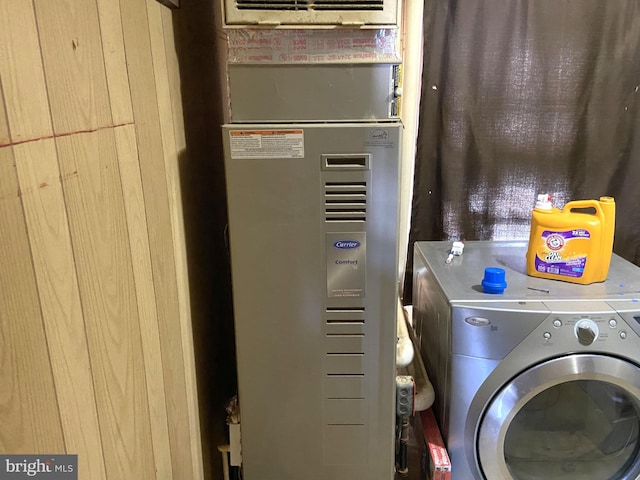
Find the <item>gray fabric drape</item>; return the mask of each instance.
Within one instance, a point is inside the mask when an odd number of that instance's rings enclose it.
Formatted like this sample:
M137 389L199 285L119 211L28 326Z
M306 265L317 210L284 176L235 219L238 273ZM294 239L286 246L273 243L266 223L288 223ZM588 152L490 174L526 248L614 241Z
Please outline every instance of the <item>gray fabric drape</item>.
M425 4L424 69L409 252L416 240L499 240L528 238L531 212L537 193L551 193L558 208L571 200L614 196L618 207L614 252L640 265L640 51L640 0L432 0ZM403 301L411 304L412 260L409 254Z

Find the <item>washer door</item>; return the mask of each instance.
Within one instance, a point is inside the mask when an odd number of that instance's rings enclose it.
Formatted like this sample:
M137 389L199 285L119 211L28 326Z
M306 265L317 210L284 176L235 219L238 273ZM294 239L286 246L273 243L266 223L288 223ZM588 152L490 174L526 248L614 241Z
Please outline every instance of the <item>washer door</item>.
M540 364L520 374L507 384L491 401L480 424L477 440L477 452L481 469L488 480L540 480L571 479L582 480L635 479L640 476L639 444L640 420L640 369L634 364L617 358L594 354L584 355L580 354L557 358Z

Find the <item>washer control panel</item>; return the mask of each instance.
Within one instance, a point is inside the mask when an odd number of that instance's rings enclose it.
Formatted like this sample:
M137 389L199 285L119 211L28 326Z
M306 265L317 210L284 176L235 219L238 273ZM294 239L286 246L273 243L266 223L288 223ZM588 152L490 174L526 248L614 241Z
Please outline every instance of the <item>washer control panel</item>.
M568 342L587 347L613 341L625 341L629 335L626 322L615 312L608 313L572 314L563 313L550 315L544 323L545 327L541 329L542 340L544 344L552 344L558 341Z

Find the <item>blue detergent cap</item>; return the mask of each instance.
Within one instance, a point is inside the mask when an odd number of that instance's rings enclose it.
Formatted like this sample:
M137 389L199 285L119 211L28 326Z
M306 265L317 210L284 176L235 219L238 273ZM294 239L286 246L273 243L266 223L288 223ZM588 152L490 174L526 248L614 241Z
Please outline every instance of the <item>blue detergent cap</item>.
M483 292L490 294L502 294L506 288L507 284L505 280L505 270L501 268L491 267L485 269L484 273L484 277L482 281Z

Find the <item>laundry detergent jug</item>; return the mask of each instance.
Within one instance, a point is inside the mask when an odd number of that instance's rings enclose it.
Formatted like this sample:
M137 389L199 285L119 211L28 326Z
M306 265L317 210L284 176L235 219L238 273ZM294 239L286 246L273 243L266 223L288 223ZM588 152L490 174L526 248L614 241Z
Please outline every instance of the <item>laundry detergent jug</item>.
M583 284L588 284L605 281L608 273L613 247L615 223L615 202L613 197L602 197L598 200L581 200L568 202L562 210L551 206L551 195L543 194L539 196L533 211L527 257L527 273L532 276Z

